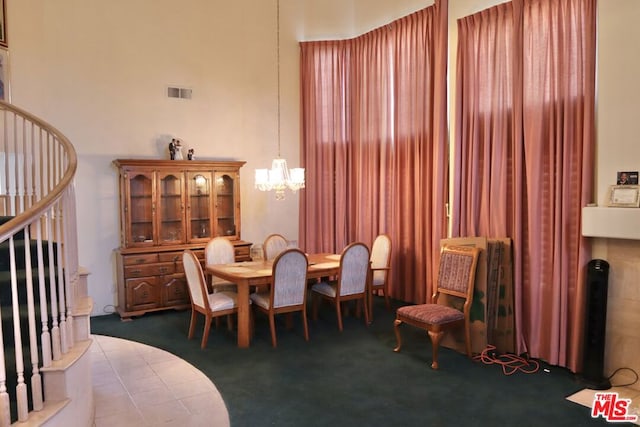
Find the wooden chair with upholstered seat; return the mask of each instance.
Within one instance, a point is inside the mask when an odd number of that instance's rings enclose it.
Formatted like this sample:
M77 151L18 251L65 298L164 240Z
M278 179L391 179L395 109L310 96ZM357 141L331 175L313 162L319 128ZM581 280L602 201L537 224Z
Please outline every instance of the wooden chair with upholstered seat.
M208 241L204 250L204 255L205 265L220 264L227 264L235 262L235 249L232 242L227 238L219 236ZM212 275L206 275L207 283L210 291L214 293L224 291L238 292L236 284ZM230 314L227 318L227 323L230 330L233 328L233 320ZM216 327L219 327L220 321L220 317L216 317Z
M280 253L287 249L288 245L287 239L283 236L279 234L271 234L266 237L263 243L264 259L268 261L274 260Z
M197 313L202 313L205 317L204 330L201 345L202 350L206 347L212 320L219 317L233 314L237 312L237 292L223 291L209 294L201 264L194 253L190 250L185 250L183 254L183 263L191 304L192 311L188 336L189 340L193 337L197 320Z
M352 300L356 300L358 304L362 303L363 310L365 314L365 321L368 326L369 322L369 311L366 306L367 294L369 291L370 271L370 255L368 247L364 243L356 242L349 245L344 249L341 255L339 271L338 276L336 281L322 281L313 285L311 289L313 293L313 313L314 321L318 316L318 304L321 299L329 301L335 305L337 316L339 330L343 331L342 312L342 302Z
M302 315L305 341L309 340L306 306L307 296L307 275L308 261L306 256L301 250L293 248L280 253L275 259L273 266L273 282L267 291L251 293L250 297L254 307L268 315L269 319L272 343L272 347L277 347L275 320L275 314L287 313L287 326L291 328L291 314L299 310Z
M235 262L235 249L232 242L228 239L224 237L215 237L207 242L204 251L205 265L222 264L227 264ZM213 292L226 291L236 291L237 287L235 284L214 276L210 276L208 281L212 288Z
M465 342L467 357L472 358L469 315L473 297L476 268L480 249L475 247L467 246L445 246L441 251L436 289L432 297L432 303L405 306L397 309L394 327L397 340L397 346L394 351L399 352L402 344L399 326L404 322L427 331L432 343L432 369L438 369L438 351L440 341L445 331L457 327L465 327ZM459 298L462 303L462 310L446 305L438 304L438 298L444 294Z
M369 312L370 320L373 320L372 302L374 293L382 290L385 300L385 304L388 310L390 310L389 283L388 281L391 261L391 240L389 236L385 234L381 234L376 237L372 246L371 255L371 264L372 276L370 289L372 294L369 297Z

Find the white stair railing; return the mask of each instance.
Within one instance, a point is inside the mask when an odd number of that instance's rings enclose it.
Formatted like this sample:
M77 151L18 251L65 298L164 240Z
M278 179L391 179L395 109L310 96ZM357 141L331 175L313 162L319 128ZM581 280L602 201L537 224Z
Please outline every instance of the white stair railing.
M0 427L8 426L15 421L25 422L29 419L29 400L33 411L40 411L46 404L43 393L41 369L50 367L74 347L73 315L79 278L75 194L73 181L77 167L76 153L68 139L52 126L23 110L0 100L0 216L8 220L0 226L0 267L0 274L9 280L0 280L0 295L11 295L0 300ZM10 403L14 401L15 413L11 414ZM15 360L12 366L7 366L7 360ZM23 355L29 358L26 368ZM15 384L15 388L9 387L8 383Z

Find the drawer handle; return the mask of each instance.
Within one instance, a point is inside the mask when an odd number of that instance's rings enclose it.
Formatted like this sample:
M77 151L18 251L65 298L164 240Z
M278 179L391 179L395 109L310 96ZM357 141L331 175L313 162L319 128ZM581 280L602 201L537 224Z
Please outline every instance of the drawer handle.
M133 275L137 275L141 274L141 270L131 270L131 274Z
M167 272L167 268L165 267L160 267L159 270L160 273L165 273Z
M144 263L145 261L145 259L143 258L137 258L135 262L139 264Z

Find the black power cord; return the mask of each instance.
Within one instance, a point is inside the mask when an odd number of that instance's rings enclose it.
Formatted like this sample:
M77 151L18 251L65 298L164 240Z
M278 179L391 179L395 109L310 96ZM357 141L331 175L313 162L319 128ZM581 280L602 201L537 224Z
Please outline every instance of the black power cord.
M627 387L633 385L638 382L639 378L638 373L634 370L630 368L624 367L623 367L616 369L607 379L610 381L619 371L623 370L627 370L632 372L635 377L635 379L633 382L625 384L612 384L613 387Z

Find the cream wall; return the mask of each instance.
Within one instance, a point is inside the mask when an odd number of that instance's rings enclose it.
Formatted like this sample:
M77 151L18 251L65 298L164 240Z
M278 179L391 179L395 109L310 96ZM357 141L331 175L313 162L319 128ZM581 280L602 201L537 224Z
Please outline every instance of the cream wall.
M246 241L261 242L268 233L278 232L297 240L299 195L289 194L284 202L276 202L272 193L262 193L253 189L253 169L269 166L277 151L276 1L252 0L170 0L22 0L7 2L8 37L10 52L12 102L49 122L69 137L77 149L79 165L76 183L78 204L80 263L92 272L89 281L96 315L113 311L115 300L115 267L113 250L119 246L117 175L111 160L130 157L167 158L166 147L171 137L178 137L201 158L232 159L248 162L241 171L242 236ZM348 38L425 6L423 1L409 0L388 1L380 0L281 0L280 48L281 88L281 153L292 167L299 165L299 94L298 41L333 37ZM191 101L166 98L167 85L192 88L193 94Z
M599 0L598 70L597 135L597 162L595 176L598 193L595 202L602 205L608 186L615 183L616 171L627 170L640 171L640 145L637 140L640 133L640 121L638 117L640 110L640 57L635 53L640 39L640 3L636 0ZM605 374L609 375L616 369L622 367L632 368L640 374L640 293L640 240L594 238L594 258L606 259L610 263L605 362ZM618 384L633 381L634 377L626 369L613 379L611 383ZM640 227L640 214L633 223L627 225L635 230ZM640 382L632 386L640 390Z
M268 166L277 149L277 100L275 0L184 0L180 2L165 0L22 0L7 2L8 36L10 46L12 102L48 121L68 136L77 148L80 163L76 182L78 198L80 262L91 271L90 292L96 303L95 315L110 311L114 300L114 249L119 245L118 233L116 173L110 162L117 157L166 157L167 138L177 136L201 158L235 159L248 161L242 171L242 238L258 243L270 232L279 232L297 239L298 196L287 195L287 201L277 203L271 195L253 190L253 169ZM594 176L600 200L618 170L640 170L640 145L636 141L640 126L637 114L640 109L640 58L633 53L640 37L640 3L636 0L603 0L599 1L598 134L598 161ZM299 157L299 108L298 41L352 37L434 3L430 1L404 0L281 0L281 154L295 167ZM611 262L610 286L612 307L609 311L610 343L619 343L636 355L640 350L636 313L640 312L639 242L596 239L596 255ZM456 19L499 3L492 0L449 0L450 100L455 96ZM193 88L193 99L189 101L165 98L167 84ZM630 364L615 358L621 352L610 350L607 362L610 368Z

